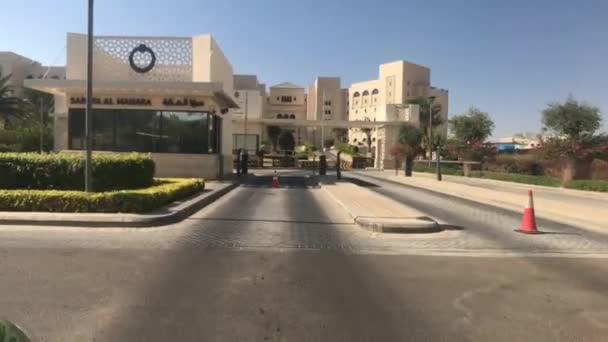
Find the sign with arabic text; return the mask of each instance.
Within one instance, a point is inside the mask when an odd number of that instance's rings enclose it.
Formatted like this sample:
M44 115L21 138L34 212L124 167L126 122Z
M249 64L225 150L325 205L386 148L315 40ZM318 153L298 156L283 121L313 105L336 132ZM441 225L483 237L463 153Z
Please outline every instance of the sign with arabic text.
M206 101L200 98L184 97L145 97L105 96L100 97L92 97L92 104L98 108L114 108L145 107L161 109L169 108L186 110L189 109L202 109L206 106ZM71 96L69 99L69 105L73 107L78 107L86 105L86 97L82 96Z

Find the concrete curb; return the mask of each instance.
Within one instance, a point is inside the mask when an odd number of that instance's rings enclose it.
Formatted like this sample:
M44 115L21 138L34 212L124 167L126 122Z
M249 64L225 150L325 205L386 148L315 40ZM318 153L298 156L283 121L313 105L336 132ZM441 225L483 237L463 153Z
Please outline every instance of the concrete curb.
M433 233L442 231L439 225L434 220L425 217L413 218L391 218L369 217L356 217L355 221L360 227L374 232L389 233L398 233L405 234L410 233L414 234L423 233Z
M409 233L413 234L418 233L429 233L440 232L442 230L438 223L427 217L380 217L358 216L353 213L346 205L329 191L322 186L321 189L327 194L343 208L344 208L358 226L368 231L386 233L398 233L405 234Z
M41 213L19 212L0 212L0 225L16 225L78 227L85 227L98 228L102 227L135 228L156 227L180 222L232 190L241 184L239 182L233 182L212 191L204 192L173 207L169 206L162 208L156 213L131 214L111 213Z
M437 195L454 198L459 200L468 202L475 205L481 205L511 213L520 214L523 212L523 204L521 208L509 204L491 203L470 197L466 197L452 192L444 192L428 188L418 184L404 183L381 177L367 174L365 172L351 171L352 175L357 175L392 184L399 186L413 188L432 193ZM536 211L535 213L537 221L538 219L557 224L565 225L588 232L595 233L606 234L606 229L591 222L576 220L561 215L553 214L548 214Z

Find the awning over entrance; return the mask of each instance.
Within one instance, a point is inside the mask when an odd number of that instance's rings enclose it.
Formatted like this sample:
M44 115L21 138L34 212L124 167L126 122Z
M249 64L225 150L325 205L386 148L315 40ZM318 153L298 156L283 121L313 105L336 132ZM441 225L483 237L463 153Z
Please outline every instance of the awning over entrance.
M146 96L154 96L158 97L169 96L177 97L181 96L198 97L210 97L221 109L234 108L240 108L235 101L223 91L222 83L214 82L173 82L161 81L157 82L143 81L94 81L93 88L94 95L98 94L111 95ZM84 95L86 88L86 80L81 80L32 79L23 81L25 87L52 94L61 95Z
M377 128L383 126L397 126L403 123L402 121L369 121L355 120L351 121L347 120L312 120L290 119L259 118L249 118L247 123L262 123L266 125L270 125L286 127L288 126L307 127L328 127L335 128L333 127L350 128ZM241 117L233 119L233 121L243 123L245 120Z

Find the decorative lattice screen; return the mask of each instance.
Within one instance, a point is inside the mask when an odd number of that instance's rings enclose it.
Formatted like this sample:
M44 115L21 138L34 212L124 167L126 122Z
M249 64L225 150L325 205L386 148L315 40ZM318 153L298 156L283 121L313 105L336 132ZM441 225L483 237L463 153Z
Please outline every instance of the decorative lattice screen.
M95 71L97 79L114 80L155 81L179 81L188 82L192 81L192 38L148 38L126 37L96 37L94 43L94 59ZM131 69L129 62L129 56L133 49L140 45L144 44L155 52L156 60L155 68L146 73L138 73ZM137 54L136 63L148 64L150 56Z

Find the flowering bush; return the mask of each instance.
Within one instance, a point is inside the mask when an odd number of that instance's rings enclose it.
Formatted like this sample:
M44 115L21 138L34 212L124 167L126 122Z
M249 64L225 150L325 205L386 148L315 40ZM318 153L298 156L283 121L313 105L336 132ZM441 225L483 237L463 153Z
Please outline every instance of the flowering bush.
M586 136L576 141L568 139L556 138L551 138L545 141L540 149L543 155L548 159L570 159L590 161L596 158L606 160L608 159L608 136L604 135L595 135L593 136Z
M397 164L398 165L404 160L407 154L406 148L404 145L398 144L394 144L390 146L389 153L393 159Z

